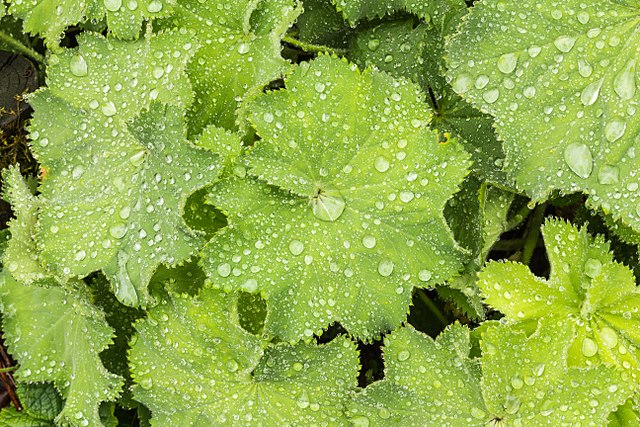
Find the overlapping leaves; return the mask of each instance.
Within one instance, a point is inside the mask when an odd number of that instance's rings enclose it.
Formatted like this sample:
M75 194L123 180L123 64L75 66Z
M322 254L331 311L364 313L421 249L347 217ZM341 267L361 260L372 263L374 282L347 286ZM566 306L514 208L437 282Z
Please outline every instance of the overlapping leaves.
M608 244L601 238L591 239L584 228L579 229L562 221L548 221L542 230L551 267L551 274L548 280L534 276L525 265L514 263L490 263L480 274L479 283L488 303L505 314L510 322L518 324L531 332L541 317L552 318L570 328L576 327L577 335L571 338L568 360L571 365L583 366L601 363L615 364L629 370L636 382L639 368L640 320L638 312L640 305L640 295L630 268L613 261Z
M194 47L186 34L166 33L145 40L129 43L109 41L94 35L84 35L77 50L65 50L55 57L57 64L48 68L49 86L30 98L35 111L31 128L32 148L46 172L40 188L42 199L37 238L42 250L42 258L60 277L83 276L95 270L103 270L114 286L118 299L128 305L148 304L150 299L145 287L159 263L174 264L186 260L205 242L202 236L189 229L180 216L187 196L215 179L220 169L216 155L187 142L182 109L191 101L191 87L183 71Z
M410 425L430 425L482 427L490 424L555 426L578 420L589 426L605 426L609 414L632 394L632 388L624 381L620 372L611 367L602 365L586 369L568 368L565 342L573 337L573 331L564 325L553 322L542 322L536 333L530 336L503 326L489 328L482 337L482 357L478 360L470 358L469 330L458 325L451 326L434 341L410 328L403 328L390 335L385 341L385 379L371 385L356 397L348 408L354 425L369 426Z
M505 168L516 179L518 186L536 200L543 200L554 190L589 193L589 204L600 208L640 231L640 182L636 173L639 166L636 154L640 124L636 116L639 95L636 78L638 8L634 2L609 0L593 3L574 0L563 2L550 1L527 2L510 1L484 1L474 7L464 25L447 46L453 87L480 109L495 116L507 157Z
M292 346L286 344L268 345L242 328L239 323L236 308L236 296L205 288L196 298L171 296L149 312L148 318L135 326L138 332L131 349L130 359L135 382L134 396L150 408L153 414L152 425L260 426L271 422L276 425L345 425L344 407L351 392L355 389L358 363L355 345L345 337L338 337L328 344L319 346L303 344Z
M310 64L302 65L286 80L287 89L268 93L257 99L251 109L251 119L261 139L244 159L250 176L246 178L233 177L216 185L211 194L212 202L229 215L229 226L214 238L204 251L203 265L212 285L226 289L242 289L264 295L270 308L265 329L290 342L319 333L332 322L338 321L354 335L366 339L399 324L406 315L413 287L440 283L455 275L461 267L464 256L455 243L442 214L442 209L468 171L467 155L455 141L439 145L435 134L427 129L428 113L415 86L380 73L368 71L361 73L348 62L322 55Z

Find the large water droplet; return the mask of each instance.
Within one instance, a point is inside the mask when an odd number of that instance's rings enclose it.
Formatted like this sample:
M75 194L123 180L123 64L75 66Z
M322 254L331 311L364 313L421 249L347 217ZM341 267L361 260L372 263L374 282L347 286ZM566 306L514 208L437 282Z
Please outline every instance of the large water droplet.
M295 256L300 255L304 250L304 243L298 240L292 240L289 245L289 251Z
M110 101L108 102L102 106L101 110L104 115L108 117L110 117L116 114L117 113L117 109L114 103Z
M524 381L518 376L516 376L511 379L511 384L514 389L521 389L524 385Z
M127 231L127 228L125 224L119 222L110 227L110 233L113 237L118 239L123 238Z
M162 1L154 0L148 4L147 8L148 12L153 13L157 13L161 11L163 7Z
M598 351L598 348L597 343L590 338L586 336L583 340L581 350L584 356L587 357L592 357L596 355Z
M383 260L379 262L377 269L379 274L384 277L387 277L391 275L393 271L395 266L392 260Z
M580 177L585 179L589 177L592 171L593 165L593 159L589 147L582 143L572 143L565 148L564 153L564 158L566 163L573 172Z
M473 84L473 79L469 76L465 74L461 74L453 81L452 86L456 93L462 94L466 92L472 88Z
M607 348L614 348L618 343L618 336L616 332L612 329L608 327L604 327L599 331L599 335L602 342Z
M230 264L226 263L223 263L218 265L217 270L218 275L224 278L228 277L231 273L231 268Z
M406 350L403 350L398 353L397 359L402 362L408 360L410 357L410 352Z
M604 165L598 172L598 183L606 185L615 184L619 184L619 167L615 166Z
M607 123L605 127L604 132L606 139L610 142L614 142L621 138L624 134L626 130L626 122L622 119L614 119Z
M432 275L432 272L428 270L422 270L418 272L418 277L420 281L427 282L431 279Z
M320 192L317 196L312 198L312 210L315 217L323 221L335 221L341 216L345 208L345 201L338 192Z
M309 400L308 396L306 391L303 391L296 401L297 406L301 409L304 409L308 407L310 403Z
M374 161L374 166L376 170L383 173L385 172L389 169L390 165L389 161L384 157L382 156L378 156Z
M368 235L363 237L362 242L363 246L370 249L375 247L376 243L376 238L373 236Z
M636 91L636 85L635 81L636 77L635 62L632 58L627 63L623 71L619 73L614 77L613 86L615 91L622 100L627 100L632 99Z
M86 62L83 56L79 54L72 56L69 67L72 74L76 76L81 77L88 75L88 67Z
M594 278L600 274L602 268L602 264L600 260L594 258L590 258L585 262L584 269L585 273L588 277L593 278Z
M555 45L557 49L564 53L567 53L571 51L575 44L576 40L576 39L570 36L560 36L554 41L554 45Z
M498 68L501 72L505 74L509 74L513 72L517 65L517 56L513 53L507 53L509 54L504 54L498 59L497 64Z
M110 11L114 12L119 10L122 5L122 0L104 0L104 5L107 10Z
M499 97L499 91L496 87L483 93L483 97L484 101L490 104L494 103Z
M581 101L585 106L589 106L594 104L597 100L599 96L600 90L605 79L601 79L591 83L584 88L581 94Z
M586 78L591 76L593 72L593 68L589 62L585 59L579 59L578 62L578 71L581 76Z
M370 423L369 417L365 416L356 416L350 419L350 420L353 426L354 427L369 427Z

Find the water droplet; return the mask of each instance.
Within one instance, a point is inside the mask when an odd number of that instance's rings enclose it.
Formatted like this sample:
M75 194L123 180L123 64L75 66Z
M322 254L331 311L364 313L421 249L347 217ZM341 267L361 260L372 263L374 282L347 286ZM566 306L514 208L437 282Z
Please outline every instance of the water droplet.
M478 76L475 82L475 87L480 90L485 88L489 82L490 80L489 76L483 74Z
M153 381L151 377L145 377L138 382L140 386L144 389L151 389L153 385Z
M119 222L110 227L110 233L113 237L118 239L123 238L127 231L127 228L125 224Z
M400 200L405 203L409 203L410 201L414 199L415 195L412 191L401 191L399 195Z
M571 51L575 44L576 40L576 39L570 36L560 36L554 41L554 45L555 45L557 49L564 53L567 53Z
M619 167L615 166L604 165L598 172L598 182L604 185L615 184L619 184Z
M162 1L154 0L148 4L147 8L148 12L153 13L157 13L161 11L163 7Z
M517 390L522 388L524 386L524 382L520 377L516 376L512 378L511 383L512 387Z
M83 56L79 54L72 56L69 67L72 74L78 77L82 77L88 75L88 66Z
M577 19L580 23L584 25L588 23L590 19L590 16L588 12L584 11L581 11L577 13Z
M604 132L606 139L610 142L614 142L621 138L624 134L626 130L626 121L619 119L614 119L607 123L605 127Z
M274 116L272 113L268 112L267 112L263 114L263 120L267 123L272 123L274 120Z
M482 410L476 407L472 407L470 412L473 417L480 420L486 418L486 413Z
M597 343L590 338L586 336L583 340L581 350L584 356L587 357L592 357L596 355L598 351L598 348Z
M587 78L591 76L593 72L593 68L589 62L587 60L583 59L579 59L578 62L578 71L581 76Z
M528 48L527 52L531 58L535 58L536 57L540 54L541 50L541 47L537 46L532 46Z
M369 418L365 416L356 416L350 419L353 426L354 427L369 427L370 423Z
M249 52L250 50L250 44L248 43L243 42L238 45L237 50L239 54L245 54Z
M380 172L383 173L387 171L389 169L390 165L389 161L384 157L380 156L375 159L374 164L375 169Z
M380 408L378 412L379 417L382 419L386 419L390 418L391 414L391 412L386 408Z
M335 192L331 194L320 192L320 194L312 199L312 210L315 217L323 221L335 221L341 216L345 208L345 202L339 193Z
M117 113L117 109L114 103L110 101L109 102L103 105L101 109L102 112L105 116L110 117L116 114Z
M128 9L132 11L136 10L138 6L138 2L135 0L129 0L127 4Z
M218 265L217 270L218 275L224 278L228 277L229 276L231 272L231 268L230 264L226 263L223 263Z
M72 171L72 178L75 179L79 179L84 174L85 170L83 166L79 165L78 164Z
M159 79L164 75L164 69L161 67L154 67L152 74L154 78Z
M498 89L496 88L487 91L483 93L483 97L484 101L490 104L494 103L499 97L500 94Z
M534 97L536 93L536 90L534 86L529 86L524 89L523 94L525 97L530 99Z
M432 272L428 270L421 270L420 272L419 270L418 276L419 280L425 282L429 281L432 277Z
M498 59L497 64L498 68L501 72L505 74L509 74L513 72L517 65L517 56L513 53L507 53L509 54L504 54Z
M461 74L453 81L452 86L455 92L461 94L465 93L473 87L473 81L471 77L465 74Z
M585 179L589 177L592 171L593 165L593 158L590 149L585 144L579 143L572 143L565 148L564 153L564 158L566 163L573 172L580 177Z
M591 83L584 88L581 94L581 101L585 106L589 106L594 104L597 100L599 96L600 90L605 79L601 79Z
M104 0L104 5L107 10L110 11L114 12L119 10L122 4L122 0Z
M304 250L304 243L298 240L292 240L289 245L289 251L295 256L300 255Z
M627 63L623 71L619 73L614 77L613 86L615 91L622 100L628 100L634 97L636 90L635 78L636 79L635 61L631 58Z
M403 350L398 353L397 359L402 362L408 360L410 357L410 352L406 350Z
M239 370L239 365L237 361L232 359L226 363L226 367L229 372L233 373Z
M377 269L379 274L384 277L387 277L391 275L394 269L394 265L393 261L389 260L383 260L379 262Z
M136 166L140 166L144 161L146 153L146 151L142 150L138 152L137 152L130 157L129 160L132 165Z
M131 212L131 208L129 206L125 206L119 211L119 215L121 219L125 219L129 218Z
M86 251L82 250L76 252L75 257L74 256L75 261L81 261L85 259L86 257Z
M373 51L377 50L380 44L380 41L381 40L373 38L375 39L370 39L367 44L367 47L372 51Z
M325 92L324 91L326 87L324 83L320 82L316 82L314 85L315 90L319 93Z
M602 342L607 348L614 348L618 343L618 336L616 332L612 329L608 327L604 327L599 331L599 335Z
M363 246L370 249L375 247L376 245L376 239L374 236L368 235L363 237L362 242Z

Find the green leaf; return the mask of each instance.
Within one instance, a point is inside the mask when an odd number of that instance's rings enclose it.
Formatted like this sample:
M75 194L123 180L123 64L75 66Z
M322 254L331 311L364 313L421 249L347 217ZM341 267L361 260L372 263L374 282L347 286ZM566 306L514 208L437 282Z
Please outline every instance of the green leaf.
M18 383L17 392L20 402L23 407L23 411L27 413L30 417L45 420L52 421L60 412L63 409L64 403L54 385L50 383Z
M323 346L300 344L293 347L285 344L271 345L264 351L265 343L242 328L238 322L235 297L206 288L199 296L193 299L177 296L171 297L149 311L148 318L137 325L138 334L134 340L130 355L131 364L137 384L134 389L135 398L149 407L153 414L152 425L163 426L171 425L182 426L241 426L274 424L281 425L345 425L343 409L350 392L355 389L358 366L357 352L354 344L348 338L340 337Z
M577 325L576 337L570 337L568 358L570 365L585 366L601 363L612 363L627 369L638 384L640 332L640 318L637 308L640 304L640 292L636 286L632 272L626 267L613 261L608 244L600 237L593 239L587 235L586 228L579 229L560 220L549 220L542 229L552 273L548 280L534 276L525 265L511 262L492 262L480 274L479 285L486 297L486 302L504 313L510 322L520 325L531 332L541 317L551 318L568 328Z
M209 123L230 129L236 129L236 110L245 94L250 90L256 88L260 89L283 74L291 65L280 56L280 38L293 23L302 10L293 0L243 0L232 2L219 0L211 1L182 0L175 6L175 12L169 21L162 23L164 27L176 26L193 30L201 46L189 66L188 72L193 84L196 97L189 116L190 135L198 135Z
M602 209L633 227L636 231L640 230L638 179L635 172L639 166L635 153L640 122L634 119L635 105L639 98L635 79L636 55L635 44L638 9L627 2L607 0L596 4L572 0L559 3L554 1L526 2L510 0L499 2L482 2L474 8L457 36L451 39L448 46L450 76L454 89L483 111L493 114L508 157L504 167L515 179L518 187L537 201L545 200L554 189L567 193L580 191L589 194L588 204Z
M190 55L188 36L168 33L134 43L110 42L98 36L86 35L80 39L80 50L64 50L58 57L58 65L49 67L49 86L30 99L35 111L31 129L34 151L46 172L40 188L44 200L39 217L37 240L41 244L43 260L61 277L83 276L101 269L113 283L118 299L127 305L145 305L151 301L145 286L160 263L173 265L189 258L204 242L202 236L187 227L181 216L187 196L215 180L221 169L216 155L186 142L182 108L191 96L189 83L182 71ZM178 105L160 105L157 100ZM73 85L73 92L63 89Z
M303 0L304 11L296 21L296 26L299 31L299 37L301 41L314 44L325 45L341 48L346 47L347 41L347 36L350 32L349 25L337 11L330 0Z
M436 143L436 135L427 129L428 113L416 87L405 81L397 82L385 74L369 71L362 73L345 61L322 55L308 65L301 65L286 81L287 89L268 93L257 99L251 109L251 119L261 138L245 158L248 173L268 182L272 186L255 179L232 177L216 185L211 194L212 203L228 215L229 225L205 247L202 264L211 284L216 287L262 293L269 306L265 331L292 342L318 334L332 322L338 321L353 335L367 340L398 325L406 316L414 286L426 286L444 282L461 270L464 254L455 243L442 214L443 207L467 173L467 155L455 141L445 145Z
M371 385L353 399L349 406L348 414L355 425L381 426L398 425L437 425L479 427L490 425L557 426L580 417L582 425L601 426L612 411L632 394L632 389L623 381L621 373L608 366L601 366L585 369L567 368L564 341L571 338L571 329L546 321L531 338L504 326L490 328L484 333L482 343L482 357L478 361L469 357L470 347L469 330L456 324L444 331L435 341L410 327L398 329L385 340L385 379Z
M72 282L68 290L56 286L46 287L21 285L5 272L0 275L0 302L3 314L3 327L8 348L20 365L16 375L18 380L26 382L53 382L65 400L64 408L56 418L56 424L79 426L101 426L99 407L101 402L113 400L119 395L123 383L122 378L107 371L100 360L99 353L111 343L113 331L105 321L104 313L86 299L82 290L83 282Z
M3 198L10 204L15 216L8 224L11 235L2 259L2 263L12 276L24 284L32 284L47 279L50 274L41 264L39 260L39 253L33 238L35 231L38 211L41 205L41 201L36 198L21 174L18 166L12 166L3 171Z
M52 420L41 419L31 416L25 411L18 411L12 406L3 408L0 412L0 427L54 427L55 425Z
M437 0L425 1L403 0L333 0L338 10L342 12L345 17L353 27L359 21L363 19L371 19L404 10L414 14L435 26L442 28L446 26L451 16L452 11L467 9L464 0Z
M70 26L89 21L99 21L106 17L110 32L118 38L127 39L134 39L138 37L144 19L153 19L165 16L171 13L171 7L175 0L136 0L132 1L122 0L36 0L32 1L10 0L9 13L16 17L24 20L24 32L43 36L48 47L56 48L66 28Z

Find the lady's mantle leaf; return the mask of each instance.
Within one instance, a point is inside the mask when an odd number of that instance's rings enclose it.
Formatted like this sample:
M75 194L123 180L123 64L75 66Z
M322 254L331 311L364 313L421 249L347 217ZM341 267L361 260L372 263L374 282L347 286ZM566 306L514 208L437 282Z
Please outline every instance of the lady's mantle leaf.
M479 274L479 284L486 297L486 302L506 314L510 322L519 323L531 332L541 317L550 317L564 323L567 328L576 327L577 335L572 337L568 356L570 365L584 366L603 362L616 364L630 370L635 380L639 384L640 336L640 292L636 286L632 272L626 266L613 262L609 247L601 238L591 239L584 228L580 229L561 221L548 221L542 230L551 267L550 280L535 277L526 266L516 263L491 263Z
M35 110L32 126L33 150L47 172L40 188L43 198L37 238L42 247L42 258L62 277L81 276L102 269L115 287L118 299L128 305L146 304L150 300L145 286L159 263L173 264L186 260L203 242L203 238L188 228L180 216L187 196L215 179L220 169L216 155L186 142L181 107L160 105L153 99L183 105L190 100L190 85L183 73L191 47L185 36L165 33L150 40L133 43L109 42L97 36L87 35L81 40L79 51L65 50L59 55L58 65L49 68L49 87L37 93L31 100Z
M301 344L290 346L285 344L271 345L263 352L264 342L240 327L235 309L235 298L207 288L196 298L174 296L150 310L148 319L137 324L138 335L134 339L130 355L132 371L137 384L134 389L134 397L152 410L152 426L183 426L342 425L346 422L343 412L346 400L355 388L358 367L357 352L353 343L344 337L340 337L323 346Z
M406 315L414 286L427 286L447 280L461 269L464 256L455 243L442 214L443 207L467 174L468 156L456 142L438 144L435 134L427 129L428 113L416 87L405 81L399 82L382 73L367 71L362 74L344 60L321 56L310 64L301 66L287 79L287 89L265 94L257 99L251 109L251 119L261 139L245 158L249 172L273 186L248 178L232 178L215 185L211 196L214 204L228 214L229 227L215 237L205 249L203 264L212 286L263 293L269 306L265 330L291 342L318 333L332 322L339 321L353 335L367 339L398 325Z
M436 27L445 27L452 15L457 13L457 11L467 9L464 0L428 0L430 1L418 0L332 0L338 10L341 11L350 24L355 27L358 21L365 19L371 19L393 13L399 11L405 10L418 16Z
M194 105L189 116L190 134L198 135L205 126L212 123L230 129L236 128L235 113L239 102L248 90L262 87L279 77L291 65L280 56L280 38L292 24L301 11L293 0L239 0L235 1L217 0L212 1L180 0L170 21L162 26L176 26L194 30L201 46L189 66L188 72L196 94Z
M46 39L46 43L51 47L57 46L60 39L67 27L87 21L100 21L105 17L111 33L118 38L131 39L138 37L143 20L167 16L171 11L171 6L175 0L35 0L28 1L19 0L9 0L10 7L9 12L16 17L24 20L24 32L34 34L40 34Z
M489 425L556 426L566 424L567 420L580 420L583 426L602 426L611 412L631 396L632 391L614 368L606 366L591 367L587 369L567 368L565 341L572 337L572 329L550 322L542 323L537 332L530 337L506 327L491 327L483 335L481 363L469 358L470 345L468 329L458 325L451 326L435 341L412 328L402 328L385 339L385 379L371 385L358 395L349 406L348 412L356 426L423 425L485 427Z
M21 283L29 285L48 278L49 274L42 266L39 261L39 254L32 236L35 232L38 210L41 202L36 198L20 173L19 167L13 166L3 171L3 185L4 199L10 204L15 217L8 223L11 237L2 257L2 263L8 272Z
M582 191L589 194L589 203L602 208L640 232L640 180L636 172L640 166L636 153L640 123L635 117L640 94L636 85L636 72L639 12L636 2L607 0L596 2L584 2L580 0L527 2L509 0L481 2L473 8L460 33L449 42L449 62L453 87L481 109L494 115L507 155L506 170L514 176L519 187L538 200L544 199L554 189L566 192Z
M77 426L101 426L99 407L101 402L116 399L123 383L122 378L107 371L102 364L99 355L111 342L113 331L106 322L103 313L88 301L77 289L56 287L26 286L17 282L5 272L0 275L0 302L3 315L3 327L9 350L21 365L16 374L19 380L27 382L53 382L65 400L64 407L56 419L57 424ZM82 282L73 282L70 286L83 286Z

